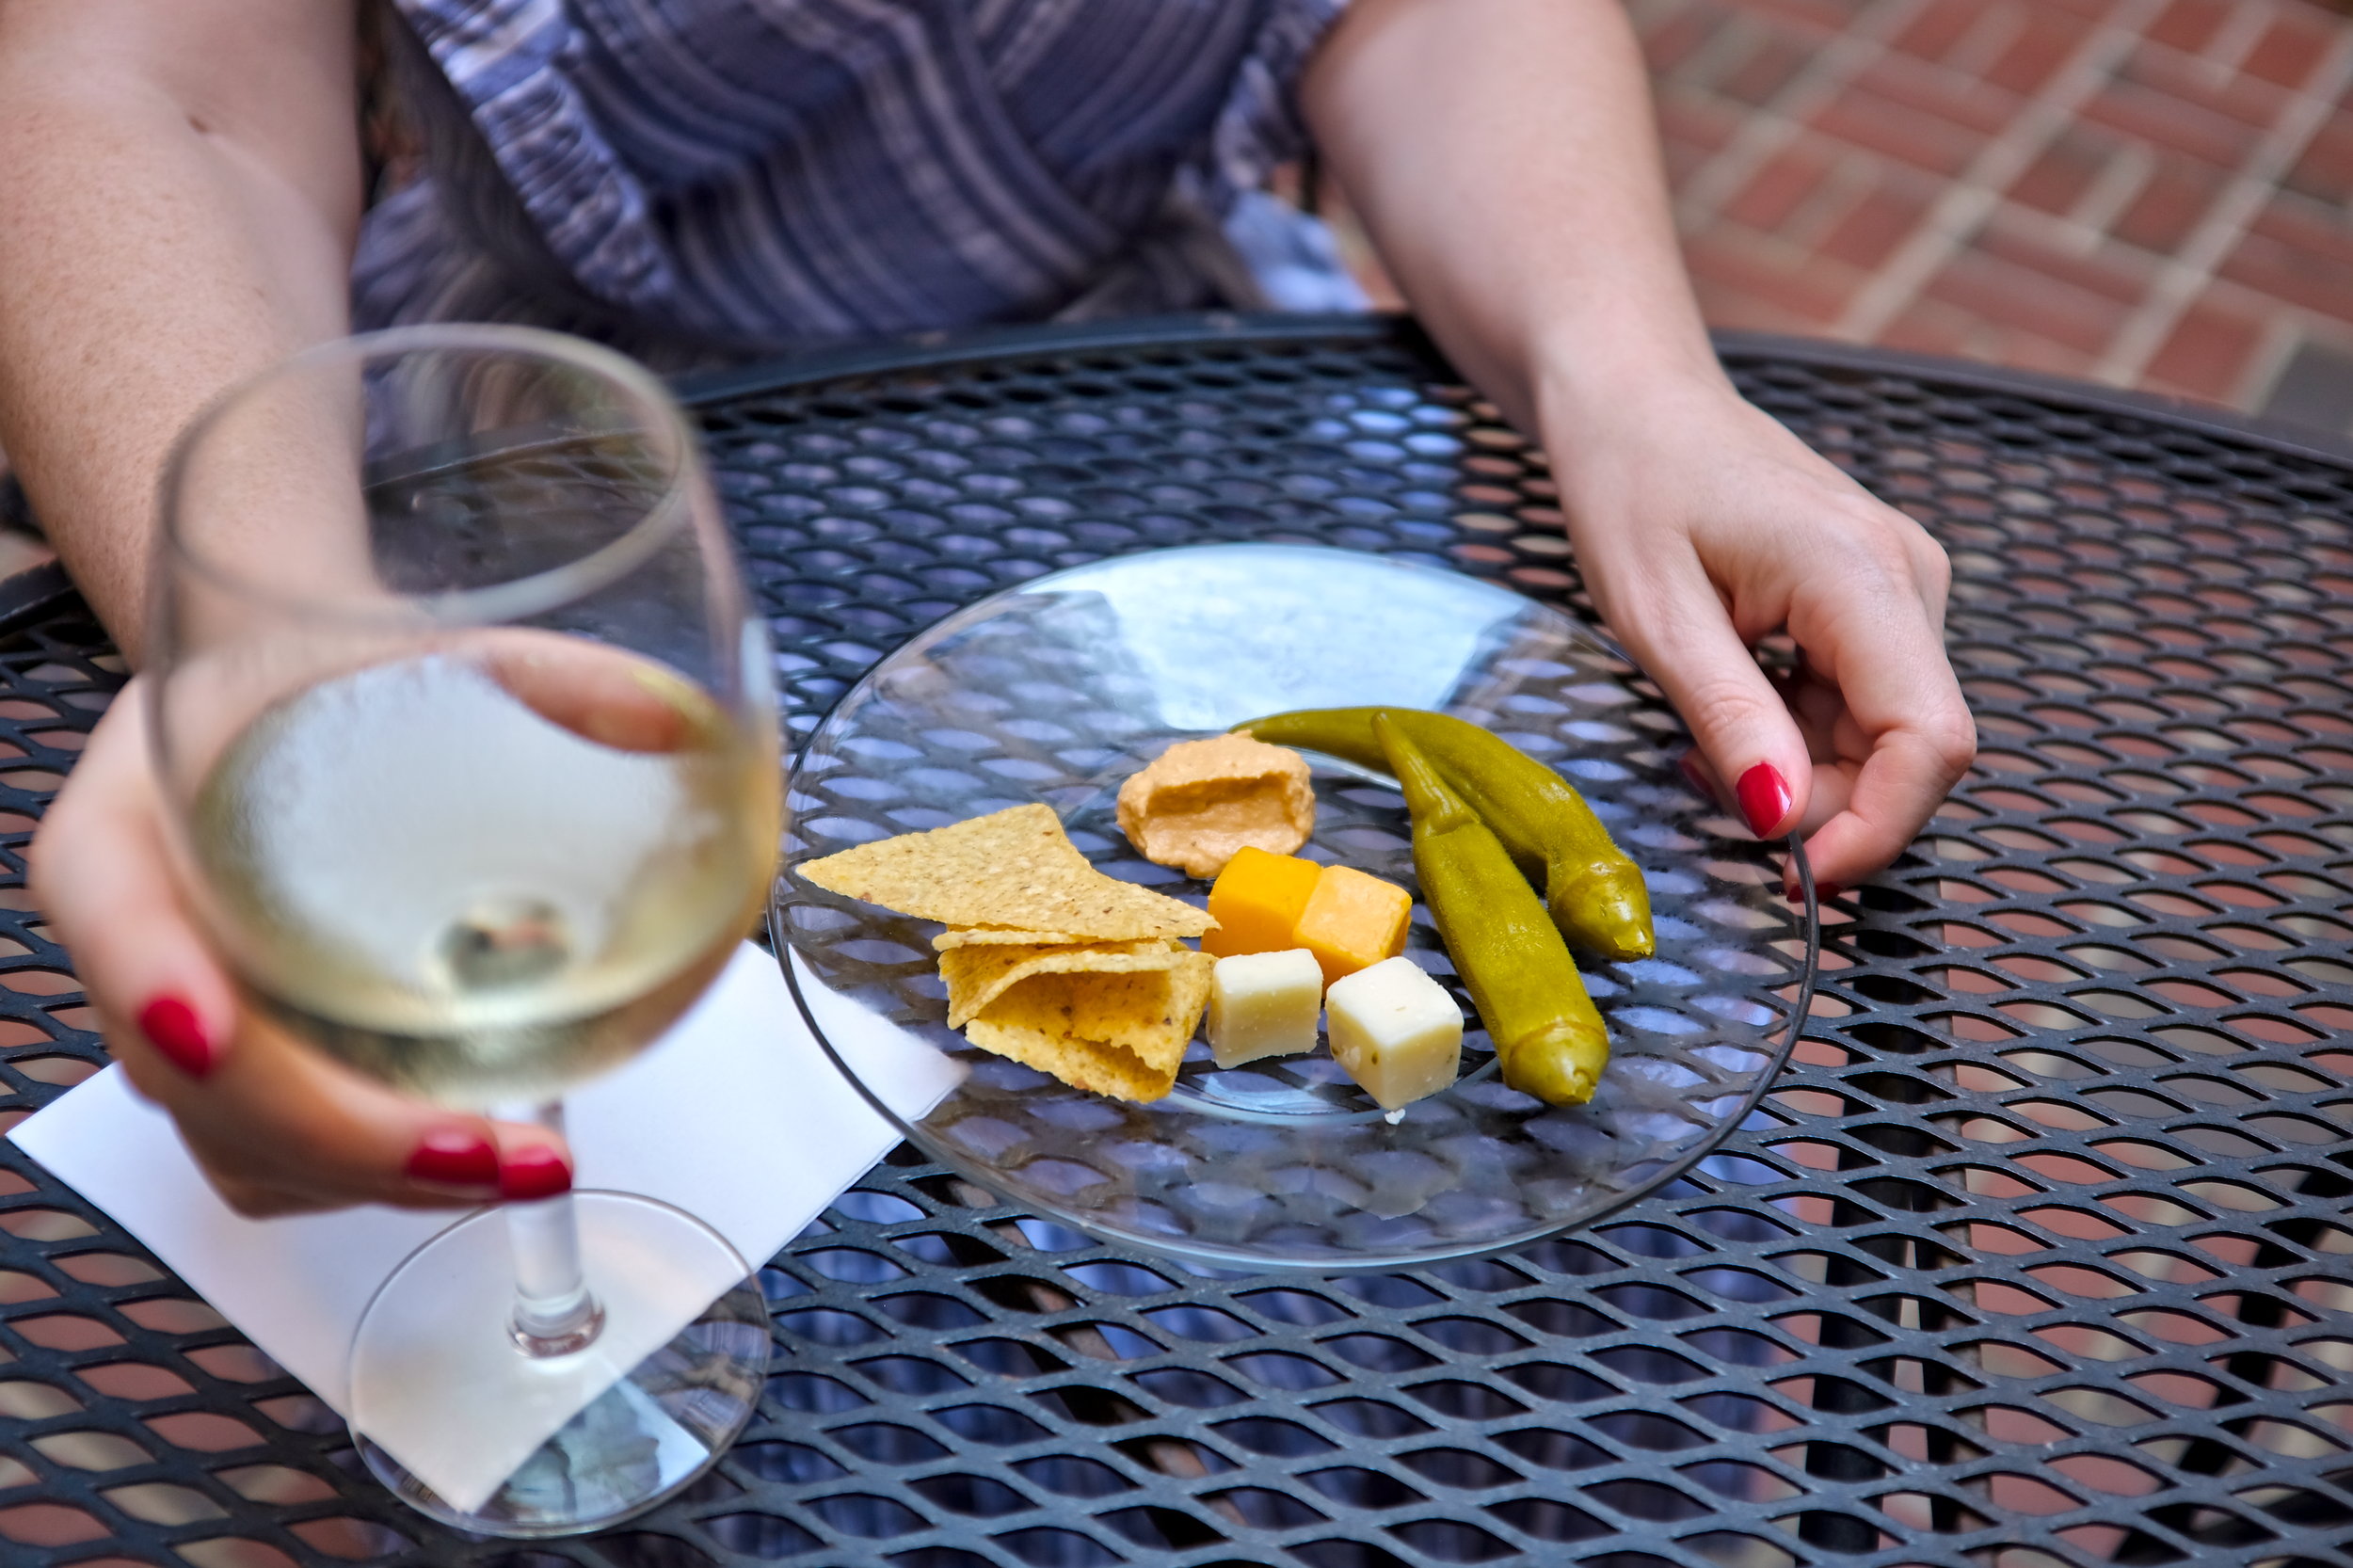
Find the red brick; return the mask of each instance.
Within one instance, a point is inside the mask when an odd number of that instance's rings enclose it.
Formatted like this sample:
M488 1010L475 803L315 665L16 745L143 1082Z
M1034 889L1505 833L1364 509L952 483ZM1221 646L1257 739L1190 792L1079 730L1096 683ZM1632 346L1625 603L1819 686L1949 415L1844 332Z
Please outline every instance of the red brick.
M1825 35L1841 32L1852 25L1855 19L1855 6L1838 0L1735 0L1741 10L1773 19L1811 34Z
M1832 227L1819 245L1822 254L1867 271L1881 266L1915 230L1936 198L1937 184L1899 169L1888 169Z
M1922 63L1901 56L1887 55L1867 66L1852 79L1862 88L1989 136L2003 130L2020 108L2016 95L1985 86L1964 72Z
M2159 150L2169 150L2224 168L2235 168L2251 152L2258 139L2258 132L2231 119L2142 87L2119 82L2110 84L2086 105L2083 118Z
M2023 329L2005 328L1994 335L1985 356L1997 364L2057 376L2084 377L2096 366L2097 356Z
M1949 176L1961 171L1987 139L1980 134L1916 107L1850 86L1814 118L1814 127L1828 135L1929 172Z
M1990 225L1976 239L1976 248L1993 260L2032 272L2067 288L2098 295L2123 306L2137 306L2144 299L2154 270L2142 259L2112 249L2086 253L2058 249L2022 231L2017 225L1998 222Z
M2071 125L2041 152L2006 194L2022 205L2054 215L2064 215L2074 207L2119 152L2118 142L2105 135Z
M2171 254L2185 243L2225 186L2225 177L2211 168L2179 159L2159 160L2146 184L2112 224L2110 232L2126 243L2155 253Z
M1678 184L1726 145L1741 124L1741 116L1712 101L1687 95L1659 98L1656 107L1670 184Z
M2193 54L2202 51L2217 33L2229 16L2233 4L2247 4L2249 0L2176 0L2150 28L2146 36L2168 46Z
M1832 167L1831 160L1817 150L1800 142L1784 148L1760 168L1746 186L1722 208L1725 216L1734 221L1765 232L1778 232L1789 217L1820 185Z
M2332 264L2353 269L2353 227L2348 227L2345 215L2288 197L2277 197L2256 216L2251 232L2324 256Z
M2267 296L2347 322L2353 322L2353 232L2299 210L2298 198L2275 198L2219 269L2219 276Z
M1723 13L1710 5L1697 4L1689 6L1658 22L1641 39L1645 59L1654 74L1666 74L1684 63L1723 21Z
M2353 114L2341 107L2322 124L2282 183L2284 188L2332 205L2353 200Z
M1971 249L1955 256L1929 285L1928 296L1993 322L2022 329L2093 357L2105 348L2131 312L2128 305L2105 294L2066 283L2041 271Z
M1933 300L1919 300L1904 312L1878 340L1892 347L1958 356L2010 366L2069 376L2084 376L2093 368L2095 357L2001 320L1993 320Z
M2186 395L2227 403L2243 377L2263 337L2263 323L2243 312L2203 298L2192 304L2144 371L2144 383Z
M2221 73L2173 52L2143 45L2134 50L2117 74L2118 81L2143 87L2189 107L2256 131L2267 129L2290 101L2287 92L2268 82L2238 73Z
M1662 135L1685 140L1711 152L1722 150L1744 123L1745 117L1717 101L1696 93L1673 91L1672 88L1657 101L1657 114Z
M1984 0L1932 0L1893 40L1893 48L1926 60L1940 60L1976 27L1988 8Z
M1861 276L1845 267L1801 254L1781 259L1742 232L1717 228L1686 240L1686 259L1705 304L1712 290L1730 290L1784 312L1790 320L1818 329L1837 320L1862 281Z
M2290 89L2302 86L2345 24L2297 5L2283 10L2241 64L2242 72Z
M1709 85L1722 96L1737 104L1758 108L1771 102L1795 78L1812 57L1819 44L1816 40L1802 40L1786 31L1750 28L1752 46L1719 71Z
M1984 73L1989 84L2022 95L2040 91L2083 43L2095 24L2089 18L2037 8L2029 13L2025 26Z
M1817 321L1783 309L1731 285L1704 279L1694 279L1694 289L1706 325L1716 328L1775 332L1795 335L1819 335L1823 328Z
M1966 355L1970 350L1976 322L1962 312L1930 301L1915 301L1882 332L1878 341L1886 346L1926 353Z

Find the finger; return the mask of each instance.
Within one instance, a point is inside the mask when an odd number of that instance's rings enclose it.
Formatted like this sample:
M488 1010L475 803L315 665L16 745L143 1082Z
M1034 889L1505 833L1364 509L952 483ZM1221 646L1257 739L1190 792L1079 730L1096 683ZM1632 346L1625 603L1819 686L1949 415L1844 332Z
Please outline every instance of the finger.
M574 1172L568 1144L550 1130L533 1124L497 1123L492 1128L500 1151L500 1196L510 1201L531 1201L553 1196L570 1189Z
M569 1151L556 1134L536 1126L504 1123L417 1101L357 1074L280 1030L249 1027L235 1051L211 1079L196 1086L174 1086L166 1102L200 1162L233 1203L237 1185L271 1192L278 1208L376 1203L404 1208L465 1207L502 1197L544 1197L569 1187Z
M1817 880L1847 888L1889 865L1916 835L1975 757L1975 724L1926 615L1882 616L1862 643L1836 636L1816 652L1821 667L1835 674L1854 731L1841 737L1843 746L1865 748L1843 808L1811 834L1806 846Z
M1838 692L1801 661L1794 676L1776 682L1777 689L1804 739L1813 767L1805 809L1792 831L1809 836L1848 806L1855 772L1869 750L1869 741L1853 722Z
M694 744L696 739L680 699L681 679L641 657L576 638L510 631L490 641L483 649L489 674L504 688L546 719L584 738L619 750L664 754Z
M1648 674L1657 681L1689 728L1714 778L1730 783L1732 803L1759 839L1773 839L1788 832L1804 807L1812 769L1805 741L1767 675L1734 629L1721 600L1693 560L1654 594L1644 611L1624 617L1632 623L1619 628Z
M1730 792L1726 791L1707 762L1704 753L1695 746L1684 751L1677 760L1677 768L1693 792L1705 799L1713 801L1721 808L1729 809Z
M31 848L31 880L36 902L48 914L94 1006L109 1023L109 1047L151 1097L171 1077L197 1081L216 1068L237 1024L234 991L186 917L169 870L150 764L141 683L134 681L110 707L48 813Z

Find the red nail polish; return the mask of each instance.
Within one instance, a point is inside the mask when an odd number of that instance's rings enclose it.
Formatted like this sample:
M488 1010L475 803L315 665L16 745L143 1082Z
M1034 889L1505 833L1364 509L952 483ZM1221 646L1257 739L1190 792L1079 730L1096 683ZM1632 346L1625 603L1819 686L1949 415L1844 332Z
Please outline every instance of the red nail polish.
M1748 824L1757 837L1766 838L1787 815L1793 799L1789 787L1781 774L1768 762L1758 762L1740 776L1737 788L1738 804Z
M183 1072L195 1079L204 1079L215 1066L216 1052L194 1009L179 997L164 996L150 1001L137 1017L139 1031L156 1049Z
M1842 886L1828 882L1817 883L1817 902L1827 902L1841 896L1846 890Z
M546 1147L530 1147L507 1157L499 1167L498 1176L501 1195L508 1200L528 1201L549 1198L569 1190L573 1173L566 1159Z
M501 1168L497 1149L486 1137L466 1128L450 1128L426 1134L406 1163L405 1174L412 1179L449 1186L489 1189L501 1187Z

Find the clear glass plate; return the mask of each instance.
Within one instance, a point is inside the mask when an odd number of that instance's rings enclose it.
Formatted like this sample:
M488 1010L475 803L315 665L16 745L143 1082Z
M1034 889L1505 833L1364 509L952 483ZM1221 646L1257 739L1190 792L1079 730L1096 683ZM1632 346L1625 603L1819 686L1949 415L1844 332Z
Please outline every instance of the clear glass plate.
M796 999L828 1053L919 1148L1014 1204L1098 1236L1198 1265L1255 1269L1395 1269L1524 1244L1627 1203L1698 1160L1753 1107L1793 1044L1814 975L1815 912L1785 902L1778 859L1796 845L1760 842L1687 783L1675 764L1689 736L1626 659L1561 611L1455 573L1337 550L1236 544L1126 556L1040 578L947 618L882 661L808 738L789 782L787 847L771 920ZM1470 1020L1458 1083L1389 1122L1325 1051L1220 1072L1196 1040L1168 1097L1142 1106L1086 1093L972 1047L950 1028L930 939L940 927L826 893L796 874L798 864L852 845L1034 801L1053 807L1077 845L1104 872L1200 904L1208 885L1142 859L1115 825L1118 784L1168 744L1278 710L1370 703L1438 709L1481 723L1567 775L1645 872L1657 924L1658 952L1631 964L1578 959L1613 1037L1613 1058L1590 1106L1554 1109L1507 1087L1426 911L1417 903L1408 953L1455 989ZM1311 755L1320 811L1305 855L1416 887L1404 801L1388 780ZM952 1057L956 1084L924 1114L900 1115L910 1050Z

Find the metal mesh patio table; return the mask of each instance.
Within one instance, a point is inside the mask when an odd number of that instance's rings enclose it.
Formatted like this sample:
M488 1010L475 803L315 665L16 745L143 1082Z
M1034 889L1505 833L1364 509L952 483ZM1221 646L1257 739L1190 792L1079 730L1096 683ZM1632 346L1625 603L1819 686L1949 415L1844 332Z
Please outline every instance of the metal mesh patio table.
M1736 338L1721 346L1747 393L1945 542L1957 568L1949 642L1982 728L1980 763L1896 868L1825 907L1820 984L1792 1066L1755 1113L1693 1172L1600 1224L1511 1255L1401 1275L1225 1277L1125 1253L1024 1215L902 1148L763 1269L778 1349L766 1403L744 1441L691 1495L605 1536L523 1547L449 1535L392 1503L359 1472L341 1424L77 1195L0 1144L0 1562L270 1568L335 1561L684 1568L780 1561L913 1568L1459 1564L1522 1557L1627 1568L1844 1564L2353 1564L2353 461L2241 426L2080 388L1865 351ZM1199 541L1280 539L1385 552L1480 575L1587 610L1545 467L1406 325L1385 321L1204 319L999 334L800 361L689 386L777 647L789 725L803 731L879 656L937 616L1030 577L1108 554ZM0 1092L12 1123L104 1062L75 980L22 886L23 845L124 670L81 603L46 579L0 619Z

